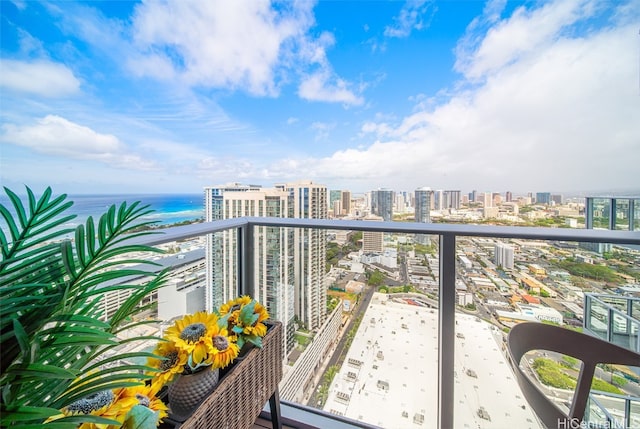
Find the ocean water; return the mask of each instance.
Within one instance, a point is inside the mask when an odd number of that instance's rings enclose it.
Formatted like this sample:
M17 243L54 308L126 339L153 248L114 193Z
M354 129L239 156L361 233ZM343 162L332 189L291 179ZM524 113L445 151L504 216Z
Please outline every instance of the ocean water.
M74 201L73 205L66 213L78 216L64 226L72 228L86 221L87 217L92 216L95 223L114 203L117 207L123 202L130 204L139 201L144 205L149 205L153 212L142 219L146 221L153 221L160 225L169 225L181 222L202 219L204 215L204 193L200 194L158 194L136 195L131 194L123 195L67 195L67 201ZM12 213L14 213L13 205L7 196L3 192L0 196L0 203ZM25 195L22 199L24 207L28 207L28 201ZM4 221L0 219L1 228L5 229Z

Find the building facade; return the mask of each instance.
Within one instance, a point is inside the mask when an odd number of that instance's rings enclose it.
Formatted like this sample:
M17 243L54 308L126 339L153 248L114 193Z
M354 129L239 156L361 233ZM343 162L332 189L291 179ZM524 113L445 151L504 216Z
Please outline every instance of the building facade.
M235 267L236 259L228 259L235 253L233 249L228 248L230 239L228 238L229 232L222 232L213 234L206 234L206 274L205 307L207 311L211 311L236 295L235 291L229 290L231 285L237 285L237 271ZM224 195L228 192L239 192L258 191L262 189L260 185L244 185L237 183L204 188L205 198L205 221L209 222L228 218L225 214L225 208Z
M348 216L351 212L351 192L349 191L342 191L341 196L341 214L344 215Z
M443 194L443 208L445 209L458 210L460 207L461 195L461 191L457 190L445 190Z
M504 269L510 270L514 268L514 250L513 246L503 243L497 243L494 247L494 262L496 266L500 266Z
M426 187L415 189L414 196L414 218L415 222L424 223L431 223L430 211L432 206L431 200L432 192L430 188ZM414 238L415 242L425 245L430 245L430 239L428 235L424 234L417 234Z
M314 330L320 327L326 319L326 294L327 288L325 282L326 243L327 239L325 229L305 229L295 228L294 233L294 251L293 255L294 263L295 293L295 313L307 329ZM285 190L291 199L289 217L297 218L326 219L328 215L327 202L327 187L308 181L280 185L276 185L276 188Z
M363 248L362 246L363 253L382 253L384 249L384 232L363 231ZM362 219L365 221L383 221L383 217L374 215L369 215Z
M394 191L387 189L379 189L371 192L371 213L378 216L382 217L384 221L392 221L393 217L394 197Z
M551 194L548 192L537 192L536 195L536 204L548 205L551 204Z
M326 258L326 232L322 230L264 227L256 226L254 233L254 272L255 298L265 305L271 316L285 325L285 350L289 351L293 346L294 321L296 316L310 330L321 325L326 315L326 290L324 278L324 262ZM305 182L280 185L273 188L263 188L255 186L225 186L205 188L206 221L227 219L247 216L268 217L301 217L327 219L327 196L326 187ZM238 280L237 275L238 260L237 235L234 231L225 231L208 235L207 240L206 262L207 270L207 289L205 294L206 308L211 311L237 295Z

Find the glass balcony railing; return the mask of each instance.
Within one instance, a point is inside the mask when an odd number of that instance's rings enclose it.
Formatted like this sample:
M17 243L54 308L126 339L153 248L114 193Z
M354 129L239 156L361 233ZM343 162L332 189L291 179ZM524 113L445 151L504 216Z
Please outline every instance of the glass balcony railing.
M639 340L640 330L640 298L628 296L620 296L608 294L591 294L589 293L585 295L585 314L589 314L585 319L585 327L587 332L607 341L640 353L640 344Z
M175 266L175 280L157 294L159 318L167 318L209 307L231 295L249 294L266 304L272 314L286 325L283 349L285 375L280 387L283 419L289 427L467 428L542 427L519 389L506 353L506 335L512 323L528 320L580 327L582 322L609 339L613 319L616 334L621 334L623 311L604 306L598 297L583 307L584 291L610 285L605 279L576 277L576 256L598 257L578 247L577 243L605 243L609 245L640 245L640 234L627 231L616 231L332 220L257 218L248 217L172 228L137 241L181 249L162 260L161 264ZM624 427L638 418L638 381L629 380L619 393L607 396L593 389L587 415L595 426L615 421ZM539 368L548 360L570 378L575 369L572 361L540 352L522 362L542 384ZM549 396L565 409L572 396L567 389L545 386ZM637 329L626 319L624 332L637 341ZM640 258L637 251L629 250L629 257L638 269ZM366 237L348 237L353 232L363 232ZM363 244L376 249L363 254ZM638 311L634 302L631 315Z

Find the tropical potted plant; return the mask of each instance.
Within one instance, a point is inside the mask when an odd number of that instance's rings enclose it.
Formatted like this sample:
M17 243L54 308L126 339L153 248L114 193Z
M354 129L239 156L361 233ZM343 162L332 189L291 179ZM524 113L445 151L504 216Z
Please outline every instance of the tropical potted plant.
M153 357L149 352L114 353L120 346L150 339L139 335L121 336L132 328L154 322L139 318L153 304L141 305L143 298L163 285L167 276L166 271L153 270L153 263L134 255L140 252L160 252L156 248L128 243L130 239L154 232L140 231L140 227L151 224L142 219L152 210L138 202L111 206L96 224L90 216L84 225L71 229L64 226L76 217L68 211L73 203L64 195L54 197L49 187L38 197L27 187L25 201L12 191L4 188L11 205L0 205L0 370L0 426L19 428L105 428L118 427L126 423L127 427L155 427L163 416L166 408L155 396L154 386L144 382L153 378L153 368L131 362L136 358ZM100 304L103 294L118 291L129 295L113 314L105 314ZM147 280L141 284L132 285L126 281L129 276L144 276Z

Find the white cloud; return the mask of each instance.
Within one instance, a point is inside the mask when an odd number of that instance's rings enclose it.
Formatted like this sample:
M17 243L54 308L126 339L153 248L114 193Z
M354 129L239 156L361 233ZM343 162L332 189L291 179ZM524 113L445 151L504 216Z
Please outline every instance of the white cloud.
M335 43L333 35L325 31L315 38L308 33L315 23L312 13L313 2L286 2L273 6L270 1L217 1L207 2L186 0L182 1L148 1L136 7L133 22L134 43L138 52L130 58L127 65L137 76L149 76L168 81L178 81L191 87L221 88L227 90L239 90L260 96L278 96L281 86L292 81L296 75L302 77L299 94L307 100L360 105L361 99L348 89L348 83L335 75L326 57L326 49Z
M473 187L489 190L547 190L558 191L638 186L633 180L637 175L640 156L640 105L638 101L637 20L621 19L585 34L570 26L574 22L582 28L589 16L587 3L561 1L559 5L553 2L533 11L517 10L513 17L498 22L489 30L465 65L470 80L477 84L468 87L465 82L443 102L414 113L395 123L386 119L364 122L361 135L374 134L378 140L362 149L341 150L326 158L301 160L297 174L324 181L331 181L362 190L370 188L372 183L403 189L419 186ZM518 36L520 30L513 27L515 23L531 31L539 24L544 35L525 40ZM274 172L296 164L290 161L271 167ZM510 28L512 32L513 47L507 43ZM473 81L480 75L484 78L480 84ZM543 23L542 16L552 24ZM633 16L640 17L636 8Z
M563 30L574 24L578 21L592 15L595 11L594 0L563 0L546 4L538 9L533 10L527 9L523 6L518 8L509 19L499 22L484 34L478 47L470 46L472 52L466 52L459 48L456 69L462 72L470 79L480 78L489 73L494 72L505 66L554 43ZM495 10L485 10L489 15L489 20L496 20ZM462 40L469 43L469 35ZM472 32L476 29L474 25L468 30Z
M394 25L385 27L384 35L388 37L403 38L409 36L413 30L421 30L429 26L429 22L425 23L423 15L428 11L431 2L428 0L408 0L403 6L398 17L394 17Z
M17 9L21 10L19 11L25 10L27 6L25 1L15 0L11 0L11 3L13 3Z
M169 66L173 71L166 78L177 75L190 85L242 89L256 95L275 94L277 90L274 80L283 51L290 49L291 44L302 36L313 22L309 12L309 2L296 3L277 11L272 9L269 2L259 1L212 2L190 1L168 2L150 1L137 6L133 21L135 41L144 54L137 64L142 66L141 72L148 73L154 69L148 65L161 65L163 74Z
M348 83L340 79L333 78L326 72L319 72L314 74L310 75L303 79L298 90L298 95L304 99L314 101L337 102L347 105L362 105L364 101L362 98L356 95L352 91L348 89Z
M37 95L45 97L60 97L74 94L79 91L80 81L76 78L71 70L62 64L44 60L29 62L15 60L1 59L2 78L0 81L1 86L9 90Z
M19 126L14 124L6 124L2 126L3 133L0 137L0 141L29 148L37 152L71 159L99 161L112 166L122 168L140 169L144 170L153 168L153 163L129 152L121 141L116 137L110 134L101 134L88 127L77 124L66 119L55 115L49 115L38 120L36 124Z
M23 29L17 28L18 40L21 54L23 55L40 58L46 58L47 54L42 41L34 37L29 33Z
M311 123L311 130L315 132L315 141L323 140L327 139L330 133L336 126L335 124L318 122Z

